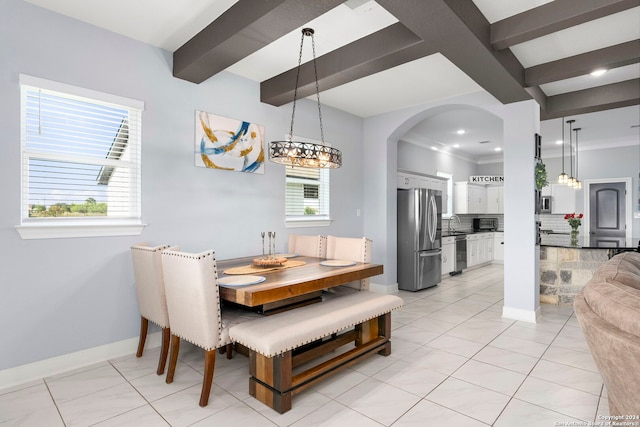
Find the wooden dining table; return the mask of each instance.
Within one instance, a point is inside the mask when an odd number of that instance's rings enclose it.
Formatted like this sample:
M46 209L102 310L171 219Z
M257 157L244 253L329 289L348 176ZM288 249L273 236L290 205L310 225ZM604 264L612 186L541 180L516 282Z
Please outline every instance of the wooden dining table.
M285 262L282 267L266 271L256 270L253 274L265 277L263 282L251 285L234 287L220 286L220 296L223 301L255 309L265 312L269 309L273 309L291 304L303 304L311 302L321 294L322 290L375 276L383 273L383 265L357 262L352 265L346 266L324 266L320 263L327 260L320 258L298 256L289 260L304 261L304 265L287 267ZM218 278L226 277L225 270L250 265L255 257L249 257L217 261Z

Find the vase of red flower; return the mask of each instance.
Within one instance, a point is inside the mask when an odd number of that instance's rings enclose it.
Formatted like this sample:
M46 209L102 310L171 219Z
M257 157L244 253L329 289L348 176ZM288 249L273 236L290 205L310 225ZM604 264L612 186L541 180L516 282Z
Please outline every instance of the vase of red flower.
M578 214L573 213L571 214L566 214L564 217L565 220L567 220L571 228L571 236L572 242L577 240L578 232L578 228L581 224L581 219L583 218L583 214L582 213Z

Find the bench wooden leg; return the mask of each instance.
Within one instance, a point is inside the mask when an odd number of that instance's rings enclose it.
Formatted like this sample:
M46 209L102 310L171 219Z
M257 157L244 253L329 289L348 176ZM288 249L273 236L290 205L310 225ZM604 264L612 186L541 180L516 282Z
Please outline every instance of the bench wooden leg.
M291 351L272 357L267 357L251 350L249 354L250 364L250 376L249 387L250 395L280 413L284 413L292 408L292 396L311 386L318 381L344 369L364 358L376 354L387 356L391 354L391 344L389 340L391 328L391 318L389 312L376 318L357 324L354 329L335 336L331 339L317 342L309 346L302 346L297 349L295 354ZM341 353L328 360L322 361L301 372L293 373L293 367L310 362L335 350L355 340L355 348Z
M274 357L269 358L253 351L250 352L250 395L280 413L284 413L291 409L292 405L292 394L290 390L292 385L292 352L290 351Z
M137 347L136 357L141 357L143 353L145 343L148 330L148 319L141 317L141 323L139 340L138 349Z
M378 317L378 332L379 336L385 337L390 340L391 336L391 313L386 313L385 315ZM383 350L377 353L384 356L389 356L391 353L391 342L387 341L385 345Z

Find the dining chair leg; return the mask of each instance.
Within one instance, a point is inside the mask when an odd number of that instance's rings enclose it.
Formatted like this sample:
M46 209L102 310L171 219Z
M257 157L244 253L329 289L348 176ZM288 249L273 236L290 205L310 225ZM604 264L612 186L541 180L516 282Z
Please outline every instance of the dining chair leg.
M148 329L148 319L145 318L141 316L141 324L139 341L138 348L136 353L136 357L140 357L142 356L145 343Z
M174 376L177 363L178 356L180 344L180 337L175 335L171 334L171 349L169 362L169 366L166 379L166 383L169 384L173 382L173 378Z
M230 360L233 356L233 343L230 343L226 345L226 358Z
M170 336L170 328L162 328L162 339L161 352L157 372L158 375L162 375L164 372L168 354L169 350Z
M204 376L202 390L199 405L202 407L207 406L208 402L213 378L215 365L216 353L216 349L205 351L205 363Z

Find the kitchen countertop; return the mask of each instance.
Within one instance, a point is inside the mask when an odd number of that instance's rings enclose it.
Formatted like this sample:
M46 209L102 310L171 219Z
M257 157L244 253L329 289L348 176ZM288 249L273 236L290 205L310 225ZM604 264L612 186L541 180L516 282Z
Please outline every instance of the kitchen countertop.
M597 238L586 235L579 235L575 242L573 243L569 234L541 234L541 246L552 247L595 249L636 249L640 245L639 238L610 238L606 240L602 238Z

